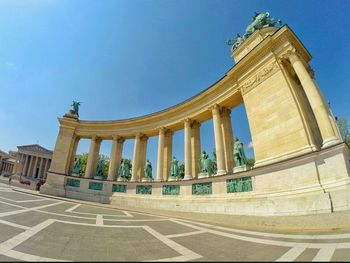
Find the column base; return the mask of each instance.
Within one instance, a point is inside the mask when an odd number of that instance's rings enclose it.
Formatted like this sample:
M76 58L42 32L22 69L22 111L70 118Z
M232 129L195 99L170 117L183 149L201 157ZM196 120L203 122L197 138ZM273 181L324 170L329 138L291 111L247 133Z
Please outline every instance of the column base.
M213 175L215 176L226 175L227 173L227 171L225 170L218 170L216 174Z
M153 181L156 182L162 182L162 179L157 178Z
M169 181L177 181L178 179L173 177L169 177L168 180Z
M185 175L183 179L184 180L188 180L193 179L191 175Z
M322 145L322 149L325 148L326 148L333 145L340 143L340 140L339 139L335 137L330 137L332 138L329 138L323 141Z
M142 182L151 182L154 181L150 178L142 178Z
M119 182L127 182L128 180L126 178L118 177L117 180Z
M248 165L244 165L235 167L234 166L233 173L235 173L249 170L251 167Z
M202 178L206 178L210 177L209 173L207 172L201 172L203 173L199 173L198 177L199 179Z

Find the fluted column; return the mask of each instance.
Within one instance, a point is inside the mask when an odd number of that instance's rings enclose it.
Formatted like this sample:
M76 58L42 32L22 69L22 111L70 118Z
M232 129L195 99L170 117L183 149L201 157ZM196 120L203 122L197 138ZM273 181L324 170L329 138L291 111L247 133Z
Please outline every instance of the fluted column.
M185 173L184 180L192 179L192 165L191 146L191 123L190 119L186 118L184 121L184 153Z
M79 137L75 137L73 142L73 146L70 157L70 161L69 172L71 172L72 171L74 166L74 162L76 154L80 139Z
M31 177L35 177L36 172L37 168L38 157L36 156L35 155L35 160L33 168L31 175Z
M141 138L141 153L139 161L140 161L139 165L139 169L140 168L138 172L139 179L141 182L144 177L144 169L146 161L147 149L148 136L144 135Z
M133 182L138 181L138 173L139 167L138 167L140 162L139 160L140 156L141 144L141 135L142 134L138 133L135 138L134 150L132 164L132 174L131 181Z
M163 171L163 181L168 181L169 174L170 172L170 167L172 159L172 145L173 131L169 130L168 129L165 133L164 152L164 157L163 162L164 160Z
M289 52L287 55L304 89L306 95L309 101L311 107L313 111L318 125L320 130L323 141L322 147L326 147L341 142L337 135L336 131L334 131L332 123L331 124L332 119L327 108L321 96L319 91L310 75L304 65L299 55L294 52Z
M162 127L160 128L159 129L158 145L158 149L157 168L157 174L156 181L160 182L161 181L163 180L164 159L164 151L165 133L165 129L166 128Z
M117 175L120 166L123 148L124 138L118 136L114 136L112 146L110 158L110 163L108 173L108 180L116 180L118 176L118 173Z
M38 178L39 178L43 177L41 176L42 172L43 160L45 158L41 157L40 160L41 158L39 168Z
M233 136L230 113L231 115L231 110L226 108L223 108L221 113L222 123L221 125L223 138L224 151L225 159L225 166L226 170L229 174L233 172L234 163L233 154Z
M227 173L225 166L225 160L224 149L221 126L221 120L220 109L219 105L216 104L212 107L211 107L213 119L214 132L215 142L216 153L217 165L217 175L222 175Z
M21 176L25 176L27 174L28 164L28 159L29 159L28 155L25 155L25 163L23 169L21 173Z
M200 128L201 124L197 121L193 121L191 129L191 145L192 165L192 174L193 178L197 178L199 173L200 169L199 161L201 153L200 133Z
M93 178L94 174L95 175L98 158L101 141L97 137L93 137L91 140L91 142L88 156L87 161L85 175L84 177L87 178Z
M33 160L34 156L30 156L30 159L28 168L27 172L26 177L30 177L31 175L31 171L33 164Z

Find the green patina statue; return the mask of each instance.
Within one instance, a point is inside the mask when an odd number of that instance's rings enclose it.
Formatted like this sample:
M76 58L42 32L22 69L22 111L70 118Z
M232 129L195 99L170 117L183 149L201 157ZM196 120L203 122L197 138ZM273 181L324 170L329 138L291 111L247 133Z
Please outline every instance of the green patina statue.
M144 177L146 178L150 178L151 180L152 176L152 165L150 161L148 160L147 160L145 165L144 172Z
M118 176L123 179L127 180L130 179L130 163L125 159L123 159L118 172Z
M234 160L237 167L240 166L246 165L247 164L247 160L244 151L243 143L236 137L235 139L234 146Z
M169 177L173 179L178 179L180 175L180 171L178 163L178 161L175 156L174 156L171 163L170 170L170 175Z
M74 112L78 117L79 115L79 107L81 102L75 101L74 100L71 106L72 106L72 111L74 111Z
M209 160L209 156L204 150L201 155L200 162L200 169L201 173L205 173L212 174L214 173L214 163L210 158Z
M82 168L82 162L80 158L75 162L72 172L72 174L76 175L80 175Z
M105 161L103 159L99 159L96 170L96 176L99 177L104 177L104 175Z
M247 38L257 30L261 29L265 27L276 27L279 23L279 25L283 23L280 19L270 18L270 14L268 12L262 13L255 12L251 20L251 22L247 27L245 31L245 33L242 38L238 33L235 40L230 40L230 39L226 41L226 44L231 46L231 52L232 52L239 47L238 46L242 44Z

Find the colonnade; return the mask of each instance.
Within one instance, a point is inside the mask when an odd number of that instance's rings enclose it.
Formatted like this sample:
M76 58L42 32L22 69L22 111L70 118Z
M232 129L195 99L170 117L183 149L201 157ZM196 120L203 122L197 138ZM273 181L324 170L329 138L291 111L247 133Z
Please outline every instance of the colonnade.
M7 174L12 174L14 166L14 163L13 162L9 162L9 161L4 160L0 163L1 165L0 170L0 174L6 173Z
M216 175L222 175L233 172L234 163L233 158L233 136L230 116L231 110L216 104L207 109L212 113L213 117L215 144L218 171ZM201 155L200 132L201 122L187 118L183 120L184 136L184 155L185 173L184 180L195 179L200 172L199 161ZM158 149L155 181L167 181L169 176L170 167L172 159L172 142L174 131L163 126L158 128ZM140 132L135 135L135 139L132 163L131 183L144 180L144 168L146 161L147 144L149 137ZM121 163L123 147L125 140L122 136L114 135L112 138L112 144L110 156L110 161L107 180L118 180L118 171ZM102 138L95 136L91 137L91 139L84 178L93 178L96 171ZM71 156L70 167L70 171L72 170L77 149L80 139L77 135L74 140L73 150Z
M24 177L28 177L40 179L44 179L46 178L46 174L50 166L51 160L51 159L39 156L32 155L25 153L18 153L17 156L15 166L15 173L19 175Z

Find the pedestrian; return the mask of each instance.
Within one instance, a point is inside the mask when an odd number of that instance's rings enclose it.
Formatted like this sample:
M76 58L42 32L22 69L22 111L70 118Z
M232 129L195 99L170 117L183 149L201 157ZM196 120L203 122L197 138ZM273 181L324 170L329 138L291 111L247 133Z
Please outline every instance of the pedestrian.
M11 182L12 178L13 177L9 176L9 185L11 185Z

